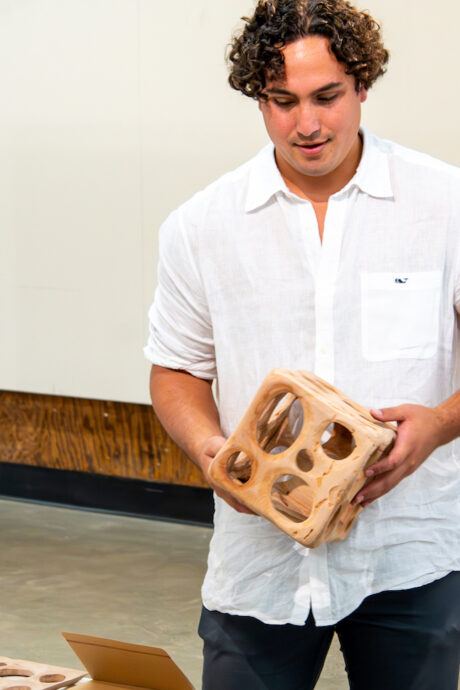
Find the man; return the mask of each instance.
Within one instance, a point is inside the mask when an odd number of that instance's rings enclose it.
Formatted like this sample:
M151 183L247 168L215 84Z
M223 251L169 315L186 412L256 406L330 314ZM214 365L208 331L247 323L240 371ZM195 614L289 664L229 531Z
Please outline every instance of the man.
M453 382L459 344L456 311L460 311L459 175L452 167L377 138L360 128L361 106L371 85L384 71L388 57L374 19L342 0L261 0L232 45L230 84L258 102L272 144L250 161L217 181L172 213L161 229L159 285L150 316L151 329L146 354L152 362L151 390L154 409L168 432L208 477L209 464L239 420L266 374L274 367L311 370L373 410L375 419L398 422L398 438L392 452L368 471L369 482L354 499L366 507L345 541L305 550L263 518L254 515L221 490L216 490L215 526L204 587L200 633L204 640L204 690L314 688L335 630L339 636L351 687L363 690L456 690L460 644L458 501L460 490L459 471L460 397ZM210 387L216 378L218 408Z

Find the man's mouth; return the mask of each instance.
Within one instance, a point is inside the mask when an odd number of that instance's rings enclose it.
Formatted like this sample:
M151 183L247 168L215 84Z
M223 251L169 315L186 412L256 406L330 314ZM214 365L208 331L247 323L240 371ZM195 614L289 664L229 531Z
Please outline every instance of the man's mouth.
M317 142L309 144L305 143L296 143L295 146L301 150L301 151L307 155L316 155L322 152L324 148L328 142L328 139L321 142Z

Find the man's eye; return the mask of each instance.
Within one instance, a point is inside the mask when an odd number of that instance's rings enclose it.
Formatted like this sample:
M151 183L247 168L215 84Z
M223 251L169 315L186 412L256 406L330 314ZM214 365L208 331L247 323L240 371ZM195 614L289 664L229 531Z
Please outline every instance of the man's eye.
M331 96L323 96L319 95L317 98L318 102L323 103L328 103L332 102L337 98L337 94L335 94Z
M272 99L277 106L284 108L286 108L291 106L295 103L293 101L289 100Z

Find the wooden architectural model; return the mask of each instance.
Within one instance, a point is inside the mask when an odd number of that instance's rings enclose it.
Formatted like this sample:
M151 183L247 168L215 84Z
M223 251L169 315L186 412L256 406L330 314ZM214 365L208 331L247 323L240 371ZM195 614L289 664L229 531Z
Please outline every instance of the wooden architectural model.
M18 660L0 656L0 690L52 690L73 684L85 676L87 672L78 670L47 665L23 660Z
M237 428L211 463L210 476L214 482L256 513L263 516L304 546L316 547L327 541L338 541L345 538L362 508L350 502L366 481L364 470L390 451L396 436L395 426L376 421L365 408L357 404L322 379L308 372L275 369L267 376Z

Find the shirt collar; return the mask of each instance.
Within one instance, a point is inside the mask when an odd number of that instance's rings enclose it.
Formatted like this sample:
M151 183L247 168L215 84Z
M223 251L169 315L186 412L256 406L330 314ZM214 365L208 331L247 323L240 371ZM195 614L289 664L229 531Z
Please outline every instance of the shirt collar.
M379 140L366 129L362 127L360 131L363 138L363 150L360 163L354 176L335 196L343 194L355 186L368 195L379 198L393 197L388 154L379 145ZM288 196L294 196L287 187L277 167L274 154L274 145L270 143L262 149L253 160L249 175L245 211L250 212L263 205L278 192L282 192Z
M276 164L273 144L269 143L256 156L252 161L249 176L247 193L245 207L245 212L250 212L263 205L278 192L283 192L289 195L291 194L280 173Z
M362 127L360 130L363 140L363 150L360 162L355 174L345 187L336 194L340 195L354 186L370 196L381 198L393 198L393 192L390 171L389 157L383 143L366 129Z

